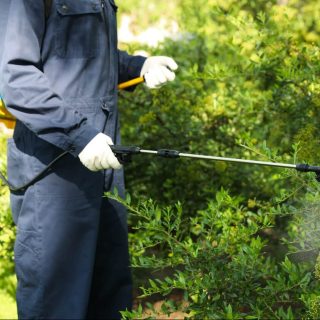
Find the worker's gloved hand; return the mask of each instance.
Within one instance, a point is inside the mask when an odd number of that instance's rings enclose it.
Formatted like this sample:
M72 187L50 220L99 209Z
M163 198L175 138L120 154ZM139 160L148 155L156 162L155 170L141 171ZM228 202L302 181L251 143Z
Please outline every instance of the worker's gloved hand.
M176 63L172 58L163 56L154 56L146 59L141 70L140 76L145 78L145 82L146 86L152 89L168 81L173 81L175 78L175 74L173 71L179 67Z
M94 171L98 171L104 169L119 169L122 167L116 157L113 153L109 145L113 145L112 139L108 136L102 133L99 133L89 142L79 155L80 160L84 166L86 166L89 170Z

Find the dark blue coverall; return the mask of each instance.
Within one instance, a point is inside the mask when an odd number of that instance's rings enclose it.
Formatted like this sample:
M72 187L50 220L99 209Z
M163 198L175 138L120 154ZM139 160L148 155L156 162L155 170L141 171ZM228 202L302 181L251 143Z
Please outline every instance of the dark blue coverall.
M17 227L17 236L15 244L15 262L18 281L17 300L19 318L48 319L120 318L119 311L131 307L131 279L128 254L126 212L120 205L103 197L103 192L116 186L121 195L124 191L123 172L111 170L92 172L82 165L77 155L99 131L109 135L115 143L120 143L117 104L117 83L139 76L145 57L132 56L117 50L116 14L117 8L113 0L53 0L49 18L45 17L44 0L4 0L10 2L8 25L1 70L1 93L10 112L18 119L13 138L8 140L8 177L12 184L19 186L29 181L65 150L70 152L46 176L23 192L10 194L13 217Z

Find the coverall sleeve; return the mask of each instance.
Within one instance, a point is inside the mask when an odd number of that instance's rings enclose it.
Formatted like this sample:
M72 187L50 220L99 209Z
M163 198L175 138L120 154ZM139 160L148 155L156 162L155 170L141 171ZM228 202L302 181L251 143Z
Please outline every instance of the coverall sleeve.
M145 57L141 56L133 56L128 54L124 51L119 51L119 83L127 81L140 76L140 73L143 65L146 59Z
M8 18L8 24L1 69L1 92L7 107L10 112L40 138L52 144L77 156L92 138L99 133L97 129L87 124L87 118L74 109L65 107L62 97L51 89L49 81L43 71L43 65L41 57L41 50L45 29L45 5L43 0L11 0Z

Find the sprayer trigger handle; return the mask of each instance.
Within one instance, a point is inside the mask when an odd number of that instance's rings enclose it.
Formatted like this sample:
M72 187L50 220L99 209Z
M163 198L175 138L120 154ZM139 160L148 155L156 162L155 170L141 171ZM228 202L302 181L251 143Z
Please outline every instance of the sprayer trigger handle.
M131 161L131 156L134 154L139 154L140 152L140 148L135 146L126 146L114 145L110 145L110 147L113 152L121 164L130 163Z

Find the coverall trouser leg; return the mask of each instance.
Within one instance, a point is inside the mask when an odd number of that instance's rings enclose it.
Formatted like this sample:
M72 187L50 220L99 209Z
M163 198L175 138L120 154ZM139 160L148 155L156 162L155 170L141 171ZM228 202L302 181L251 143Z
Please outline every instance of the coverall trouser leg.
M131 309L132 299L132 293L131 274L129 264L126 211L120 204L114 201L104 198L102 203L100 221L99 232L97 244L94 271L87 316L88 319L117 319L121 317L119 310Z
M18 281L17 296L18 314L20 319L84 319L88 317L109 319L119 317L119 311L131 307L131 281L128 255L126 217L125 210L118 204L103 197L104 176L102 172L93 173L82 166L78 159L68 154L65 159L55 166L54 171L49 174L27 190L24 194L11 194L11 202L13 217L17 227L17 236L15 244L15 262ZM21 182L18 173L25 169L32 176L42 168L44 159L31 156L26 153L22 156L17 147L11 142L9 149L9 178L18 186ZM49 151L42 154L52 160L56 155Z

